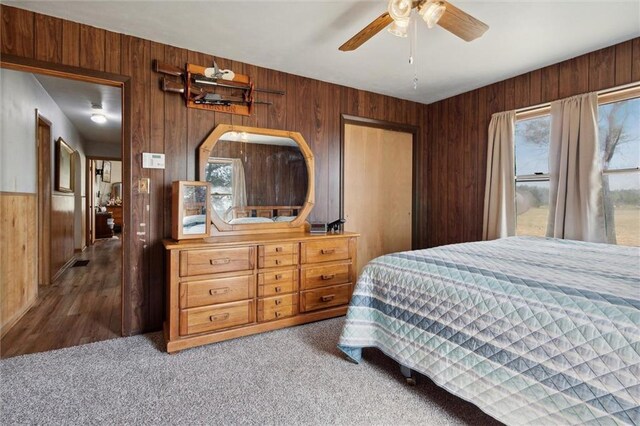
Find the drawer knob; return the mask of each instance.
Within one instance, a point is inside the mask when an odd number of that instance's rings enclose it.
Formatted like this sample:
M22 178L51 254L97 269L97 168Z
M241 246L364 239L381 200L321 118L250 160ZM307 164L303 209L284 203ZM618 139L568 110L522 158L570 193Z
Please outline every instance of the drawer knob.
M229 313L224 313L226 314L217 315L213 315L209 317L209 320L212 322L219 321L223 321L228 319L229 317Z
M210 289L209 291L210 295L214 296L217 295L224 294L228 293L230 289L227 287L228 288Z
M276 274L275 276L275 280L279 280L282 279L282 274Z
M275 312L275 317L278 318L282 316L282 313L280 312Z
M322 275L321 278L323 280L330 280L334 278L335 276L335 274L328 274L326 275Z
M274 301L275 305L279 305L283 302L282 301L281 299L277 299Z
M280 265L282 262L282 260L276 259L275 262L276 265Z
M222 259L210 259L210 265L214 266L217 265L229 264L231 261L231 259L229 258L224 258Z
M335 297L335 295L331 294L333 295L326 295L321 297L321 301L324 302L328 302L334 299Z
M276 247L275 250L277 252L281 252L283 251L283 247Z
M274 289L277 293L282 291L282 287L278 286L276 287L274 288L276 289Z
M322 249L321 252L321 254L331 254L335 253L335 249Z

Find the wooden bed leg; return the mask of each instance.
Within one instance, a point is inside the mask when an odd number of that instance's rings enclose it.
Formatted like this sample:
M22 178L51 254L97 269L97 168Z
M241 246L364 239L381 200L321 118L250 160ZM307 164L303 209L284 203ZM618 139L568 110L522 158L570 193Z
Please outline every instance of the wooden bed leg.
M405 378L407 384L411 386L416 386L416 381L414 376L413 378L413 372L410 368L400 364L400 368L401 372Z

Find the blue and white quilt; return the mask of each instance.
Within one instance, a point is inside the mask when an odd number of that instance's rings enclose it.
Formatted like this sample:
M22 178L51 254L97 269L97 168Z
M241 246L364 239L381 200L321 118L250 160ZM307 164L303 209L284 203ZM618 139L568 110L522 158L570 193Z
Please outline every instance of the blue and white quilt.
M470 401L495 418L509 424L640 424L640 248L531 237L512 237L499 240L452 245L431 249L391 254L374 259L364 269L356 285L339 343L340 349L356 362L361 361L361 348L376 347L400 363L431 378L437 384L463 399Z

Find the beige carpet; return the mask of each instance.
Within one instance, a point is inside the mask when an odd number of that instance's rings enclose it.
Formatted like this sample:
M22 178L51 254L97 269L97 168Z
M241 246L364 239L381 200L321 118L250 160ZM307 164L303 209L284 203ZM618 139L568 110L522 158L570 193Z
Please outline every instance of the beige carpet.
M343 322L341 318L215 344L170 355L162 352L161 333L118 339L48 352L0 360L0 424L7 424L256 424L369 424L480 425L497 423L474 406L444 391L422 376L416 387L407 386L395 363L376 350L366 350L364 363L357 365L347 362L335 347Z

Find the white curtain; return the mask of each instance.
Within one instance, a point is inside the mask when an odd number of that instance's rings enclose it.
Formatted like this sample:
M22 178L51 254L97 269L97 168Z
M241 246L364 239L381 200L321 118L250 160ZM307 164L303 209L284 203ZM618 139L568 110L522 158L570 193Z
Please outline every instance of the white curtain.
M246 185L245 178L244 167L240 159L232 159L232 207L244 207L247 205L246 194Z
M514 143L515 111L509 111L493 115L489 126L488 141L487 170L484 205L483 228L483 240L490 240L515 235L515 182L514 159Z
M606 242L603 205L601 166L598 152L597 93L590 93L556 101L551 104L551 129L549 163L550 181L550 197L547 236L551 237L592 242Z

